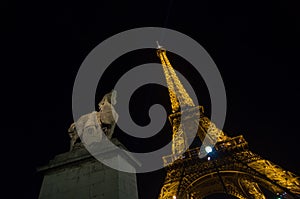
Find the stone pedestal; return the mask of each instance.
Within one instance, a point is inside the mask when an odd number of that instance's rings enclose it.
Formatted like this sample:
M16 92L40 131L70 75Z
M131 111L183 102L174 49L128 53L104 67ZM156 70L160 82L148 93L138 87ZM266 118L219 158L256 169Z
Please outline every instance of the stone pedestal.
M119 171L111 168L105 165L96 159L83 147L81 147L72 151L58 155L45 166L40 168L39 171L44 173L44 177L40 192L39 199L137 199L138 195L136 179L135 173L128 173ZM135 171L135 167L139 164L136 160L125 153L118 153L113 149L107 149L107 148L100 151L100 155L109 161L117 165L121 164L130 170ZM121 145L119 142L115 141L116 145Z

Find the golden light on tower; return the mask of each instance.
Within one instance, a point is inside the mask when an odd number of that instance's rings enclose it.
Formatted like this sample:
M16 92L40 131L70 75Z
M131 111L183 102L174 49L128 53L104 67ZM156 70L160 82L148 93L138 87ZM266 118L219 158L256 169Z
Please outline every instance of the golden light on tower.
M167 84L173 113L168 116L172 127L172 155L162 157L167 171L164 183L159 196L160 199L201 199L209 195L216 193L223 193L231 195L241 199L262 199L266 198L260 187L261 186L278 195L284 195L289 199L300 197L300 178L296 175L253 153L248 148L248 144L245 140L242 135L234 137L228 136L204 115L203 107L195 105L193 101L183 86L176 74L166 54L166 50L162 46L158 45L157 54L160 59ZM208 145L204 147L205 158L199 158L200 147L189 149L188 140L190 131L196 131L198 136L202 142L207 138Z

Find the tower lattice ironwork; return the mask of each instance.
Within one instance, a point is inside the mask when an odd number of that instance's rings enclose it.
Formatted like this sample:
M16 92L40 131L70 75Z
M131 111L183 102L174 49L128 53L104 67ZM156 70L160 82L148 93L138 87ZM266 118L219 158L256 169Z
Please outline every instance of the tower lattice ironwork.
M166 50L160 46L157 48L157 54L161 61L169 92L172 109L172 114L168 115L173 130L172 143L172 154L163 158L164 165L166 169L166 175L164 183L158 199L200 199L215 193L223 193L234 196L241 199L262 199L266 198L262 190L266 189L281 197L288 198L300 198L300 177L291 172L286 170L250 151L248 147L248 144L242 135L235 137L228 136L204 115L204 110L202 106L196 106L177 76L166 55ZM214 144L213 151L205 154L200 158L204 151L200 151L200 147L189 148L187 141L191 131L196 131L199 138L203 142L205 137L210 142Z

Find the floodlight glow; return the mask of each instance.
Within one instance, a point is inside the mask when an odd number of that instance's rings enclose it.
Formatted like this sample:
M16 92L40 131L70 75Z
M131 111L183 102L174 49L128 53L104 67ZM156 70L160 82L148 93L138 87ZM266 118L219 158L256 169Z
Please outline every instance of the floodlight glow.
M208 153L212 152L212 147L210 146L206 146L205 149L206 152Z

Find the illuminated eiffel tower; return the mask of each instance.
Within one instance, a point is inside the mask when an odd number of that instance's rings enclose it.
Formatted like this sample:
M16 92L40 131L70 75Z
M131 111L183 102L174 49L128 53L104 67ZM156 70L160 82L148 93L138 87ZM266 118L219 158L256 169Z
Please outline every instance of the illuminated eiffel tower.
M158 45L157 54L161 61L169 92L172 109L172 114L168 115L173 130L172 143L172 154L163 158L164 165L166 169L166 175L164 183L158 199L201 199L213 194L221 193L243 199L262 199L266 198L263 190L268 190L273 193L279 198L300 198L300 178L291 172L287 171L282 168L252 152L248 148L248 144L242 135L235 137L228 136L204 115L204 110L202 106L196 106L184 88L169 61L166 55L166 50ZM191 131L197 132L197 135L203 143L205 137L206 152L199 148L201 147L189 148L187 141Z

